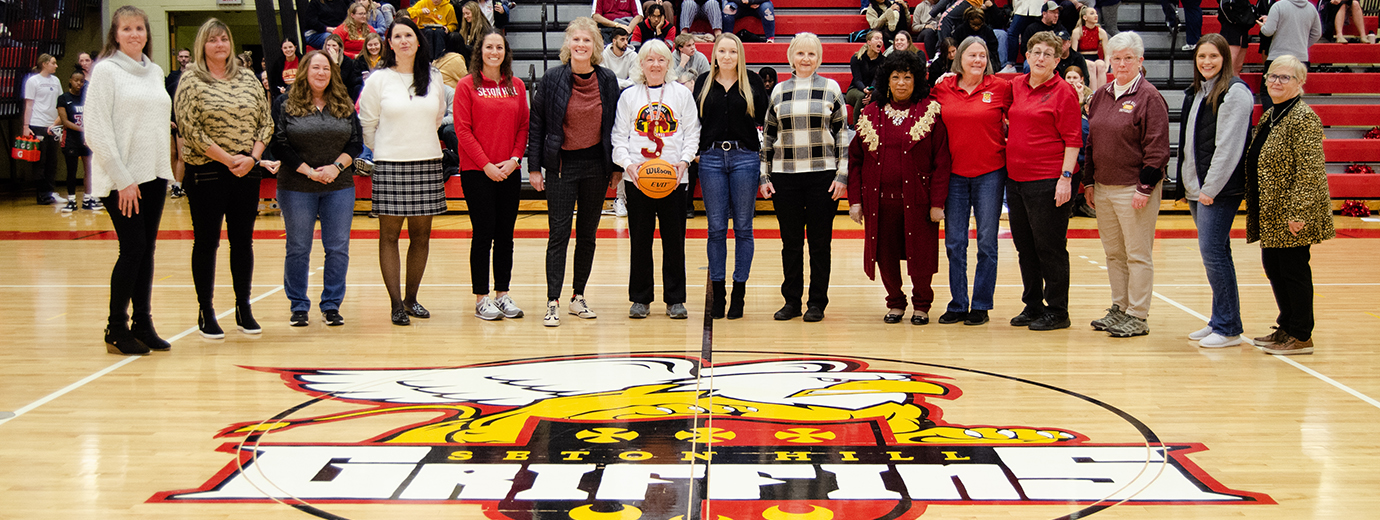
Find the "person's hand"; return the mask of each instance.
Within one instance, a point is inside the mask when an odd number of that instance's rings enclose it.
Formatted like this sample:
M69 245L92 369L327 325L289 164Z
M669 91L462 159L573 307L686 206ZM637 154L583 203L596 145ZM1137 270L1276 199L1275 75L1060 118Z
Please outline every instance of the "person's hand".
M759 191L764 199L769 199L773 196L776 191L772 183L768 182L759 186Z
M22 136L27 137L35 136L31 129L28 125L22 125Z
M499 170L503 175L504 179L508 178L513 172L517 171L520 165L517 161L510 159L497 165Z
M1300 231L1305 227L1306 223L1301 221L1288 221L1288 228L1291 234L1297 236Z
M310 167L305 163L300 163L295 171L301 174L310 178L315 174L315 170Z
M849 216L855 223L859 224L863 224L863 217L860 204L853 204L849 206Z
M870 88L864 95L862 99L863 106L869 103L870 103L870 99L872 94L872 92Z
M253 157L242 155L236 155L231 157L231 161L228 165L231 173L237 177L243 177L249 173L255 165L256 161Z
M258 165L266 170L271 174L276 175L281 167L281 161L273 160L264 160L258 161ZM333 169L335 165L331 165ZM340 170L336 170L338 174Z
M681 161L682 162L677 162L674 166L676 170L677 174L677 184L684 178L689 166L687 162Z
M1212 205L1215 200L1211 197L1205 194L1200 192L1198 199L1198 203L1205 205Z
M608 188L612 190L616 190L619 183L622 182L623 173L619 171L615 171L610 173L609 178Z
M139 213L139 202L141 195L138 184L130 184L130 185L118 191L119 197L118 204L119 210L125 217L129 218Z
M1141 209L1145 208L1148 204L1150 197L1137 192L1138 193L1133 194L1132 205L1133 209Z
M1267 16L1260 16L1257 20L1257 24L1262 24L1262 25L1266 23L1268 18Z
M538 171L531 171L529 174L529 181L534 190L539 192L544 191L544 184L542 174Z
M639 163L634 163L627 166L624 171L633 183L635 183L638 181L638 177L637 172L642 163L638 162Z
M829 191L833 200L838 200L846 195L847 191L847 184L836 181L833 181L827 191Z
M1094 185L1089 185L1084 187L1084 199L1086 204L1091 208L1095 208Z
M930 220L937 223L944 221L945 216L943 208L933 207L930 210Z
M502 182L506 177L496 165L492 163L488 163L483 167L483 171L489 179L495 182Z
M334 181L340 172L340 170L336 168L334 164L329 164L314 169L312 179L322 184L329 184Z
M494 9L496 13L501 13L499 14L506 12L506 8L504 6L501 2L497 2L494 6Z
M1055 198L1056 206L1062 206L1070 200L1072 195L1071 184L1071 180L1061 176L1057 183L1055 193Z
M431 10L428 8L423 8L420 10L424 13L422 14L431 14Z

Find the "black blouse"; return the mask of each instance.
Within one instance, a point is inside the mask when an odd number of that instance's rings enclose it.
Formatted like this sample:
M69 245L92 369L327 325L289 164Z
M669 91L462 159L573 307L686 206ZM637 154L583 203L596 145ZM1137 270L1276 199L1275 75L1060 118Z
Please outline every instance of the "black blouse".
M353 186L353 164L342 172L329 185L314 181L297 171L298 166L304 163L313 168L333 164L342 152L356 158L363 151L362 130L357 113L352 113L345 119L337 118L324 110L301 116L288 115L283 107L289 95L283 93L274 100L272 112L275 124L275 134L272 142L274 155L281 163L278 178L279 188L289 191L317 193L342 189Z
M702 152L708 149L711 143L722 141L738 141L743 148L754 151L760 151L760 139L757 128L763 124L767 109L768 99L760 76L752 73L747 74L749 84L753 99L754 114L748 114L746 101L736 83L729 89L710 77L711 72L700 75L695 84L693 94L700 112L701 127L699 149ZM700 106L700 93L708 83L709 92Z

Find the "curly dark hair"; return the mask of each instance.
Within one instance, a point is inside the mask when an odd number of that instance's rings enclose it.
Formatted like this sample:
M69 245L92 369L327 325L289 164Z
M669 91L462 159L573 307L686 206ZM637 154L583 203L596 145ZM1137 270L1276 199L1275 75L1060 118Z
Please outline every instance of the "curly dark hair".
M907 52L894 52L883 60L875 77L873 92L871 98L871 103L876 104L880 107L892 100L889 82L891 75L895 72L910 73L914 79L914 89L909 100L913 102L929 97L932 82L928 80L925 59L917 53Z

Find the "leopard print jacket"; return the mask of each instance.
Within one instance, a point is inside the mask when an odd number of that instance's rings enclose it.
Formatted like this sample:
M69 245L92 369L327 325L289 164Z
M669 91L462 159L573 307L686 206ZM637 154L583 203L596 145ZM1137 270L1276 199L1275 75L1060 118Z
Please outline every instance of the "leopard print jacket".
M1336 236L1326 173L1322 140L1324 135L1320 117L1301 99L1270 131L1262 148L1256 169L1248 169L1246 183L1247 219L1247 243L1259 241L1263 248L1288 248L1317 244ZM1302 221L1306 226L1296 235L1289 233L1288 221ZM1268 124L1276 105L1261 116L1259 125ZM1259 132L1258 126L1252 132L1252 146Z

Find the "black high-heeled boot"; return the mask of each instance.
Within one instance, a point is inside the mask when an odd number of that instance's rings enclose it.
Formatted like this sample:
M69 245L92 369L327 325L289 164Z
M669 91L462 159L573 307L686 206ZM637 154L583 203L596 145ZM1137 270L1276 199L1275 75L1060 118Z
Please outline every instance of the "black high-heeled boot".
M248 334L259 334L263 331L260 326L254 318L252 314L250 305L247 303L236 303L235 316L237 328L242 332Z
M108 326L104 332L104 340L107 346L107 351L112 354L135 355L146 355L150 352L148 347L135 338L129 329L120 327L112 327Z
M735 281L733 285L729 306L727 312L727 318L731 320L735 319L739 319L743 317L746 282L741 282Z
M712 289L711 317L715 319L720 319L725 317L726 296L725 281L711 281Z
M160 337L153 326L150 317L135 318L131 327L131 332L135 338L151 350L162 351L170 350L171 346L170 343Z
M226 336L218 323L214 309L203 308L199 310L198 323L198 329L201 336L210 339L222 339Z

